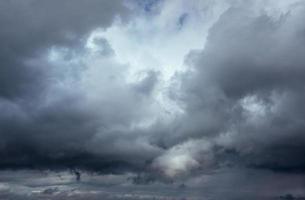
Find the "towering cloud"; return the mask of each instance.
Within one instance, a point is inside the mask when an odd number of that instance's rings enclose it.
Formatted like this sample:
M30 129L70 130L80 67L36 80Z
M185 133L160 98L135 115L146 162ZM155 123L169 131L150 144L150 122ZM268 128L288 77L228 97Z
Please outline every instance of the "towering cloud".
M276 170L304 170L304 163L302 159L304 135L304 110L303 106L304 96L304 50L303 44L305 27L300 23L304 18L304 10L303 5L292 5L290 11L274 17L270 12L258 13L242 5L236 7L232 7L225 12L211 30L204 50L197 52L190 53L187 59L194 70L182 76L183 82L180 98L186 105L186 115L183 127L187 127L181 137L186 138L190 136L206 138L208 140L215 140L216 145L223 149L224 153L230 152L226 158L230 158L230 154L248 166L255 167L270 168Z

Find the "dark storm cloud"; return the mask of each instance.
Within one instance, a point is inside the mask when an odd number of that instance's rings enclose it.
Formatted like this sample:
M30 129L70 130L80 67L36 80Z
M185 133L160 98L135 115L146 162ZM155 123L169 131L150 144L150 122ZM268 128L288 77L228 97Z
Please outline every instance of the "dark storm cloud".
M1 27L0 34L0 60L1 64L0 73L0 134L1 168L49 168L53 169L74 168L102 171L120 172L126 169L134 170L139 166L127 161L130 157L123 159L103 154L99 151L93 150L94 146L89 148L92 138L105 134L105 138L101 137L100 141L105 142L97 145L106 145L112 149L110 141L116 142L110 135L121 137L116 132L124 133L132 130L124 130L139 114L134 111L133 99L137 92L133 92L132 86L115 86L119 94L110 96L114 98L123 98L116 102L122 106L115 105L116 103L103 105L101 109L95 109L96 104L88 102L83 91L80 90L75 82L73 91L63 88L58 90L59 84L65 81L66 76L72 76L69 70L76 73L83 64L80 62L72 64L56 63L48 63L46 53L53 49L63 55L66 62L86 55L84 40L92 30L99 28L106 28L119 16L124 20L129 17L129 12L122 1L97 1L93 0L85 1L40 1L32 0L22 1L6 0L0 2L0 23ZM98 53L111 57L113 53L111 48L106 40L99 40L96 45L102 48ZM140 83L138 88L150 87L148 82L142 87ZM120 126L122 130L117 132L115 126ZM109 72L112 77L116 76L115 72ZM125 93L125 89L129 90L131 94ZM136 145L133 151L137 151ZM110 97L107 101L111 102Z
M226 162L254 167L265 168L282 171L305 171L305 163L303 157L305 153L305 109L304 105L305 75L305 27L303 22L305 18L304 11L304 5L295 5L287 14L277 17L266 14L255 14L245 6L231 8L223 14L211 30L204 50L190 53L186 62L192 66L193 71L183 75L180 94L177 98L185 105L187 111L183 123L179 125L178 133L175 137L180 141L191 136L195 138L204 138L215 142L224 150L216 153L224 154L225 161L219 158L218 162Z
M159 149L149 145L145 135L140 135L146 130L139 128L132 128L133 121L142 117L142 111L144 113L145 99L143 105L137 101L145 97L140 93L134 93L134 88L128 85L121 88L116 88L118 94L110 95L106 102L99 100L93 102L83 97L84 93L78 94L53 94L58 100L46 104L44 99L42 101L37 101L35 105L31 105L11 102L6 100L2 100L0 106L2 113L0 123L1 131L0 154L2 158L0 162L0 167L17 169L22 168L45 169L63 170L66 169L80 169L100 172L105 173L121 173L127 171L142 171L147 159L152 159L158 153ZM124 90L130 90L124 95Z
M1 128L1 137L2 139L1 154L4 159L0 162L2 167L49 167L57 167L64 163L64 165L69 165L68 159L73 159L75 157L86 157L86 153L80 147L80 145L86 138L91 136L94 130L94 123L91 122L92 116L88 111L84 111L81 104L73 99L65 99L46 108L39 110L12 113L12 109L8 108L7 107L8 113L2 113ZM71 163L71 167L73 167L74 163ZM86 132L86 135L81 133Z
M1 24L0 39L1 44L0 55L1 64L0 79L1 83L0 96L7 98L17 98L18 95L31 93L44 87L45 83L47 67L43 66L30 66L26 63L27 59L37 56L45 51L49 47L60 45L77 45L85 34L89 31L95 28L109 26L114 19L119 13L125 18L127 12L121 1L100 1L90 0L85 2L81 1L46 1L28 0L20 2L13 0L0 1L0 26Z
M305 86L305 41L304 8L302 4L296 5L287 13L278 17L249 11L249 6L233 6L224 13L210 31L204 49L191 52L186 59L186 63L191 69L184 73L175 75L173 82L180 83L170 92L171 99L177 103L183 111L170 122L158 117L156 103L153 95L159 83L159 73L155 71L148 71L142 80L130 83L126 80L127 66L115 61L116 52L105 38L98 38L93 40L96 55L91 55L84 45L84 40L93 29L109 27L117 15L128 17L128 12L121 1L75 1L71 2L29 0L21 2L4 0L0 4L0 40L1 44L0 53L0 168L17 169L23 168L87 170L107 173L138 172L138 176L132 179L137 184L153 184L157 179L170 184L177 175L184 175L180 180L186 180L188 175L213 172L217 168L232 166L270 169L283 172L304 172L305 133ZM46 57L51 55L52 51L63 57L50 63ZM148 1L145 10L150 11L159 1ZM183 25L188 16L181 15L178 24ZM171 178L158 178L165 175Z

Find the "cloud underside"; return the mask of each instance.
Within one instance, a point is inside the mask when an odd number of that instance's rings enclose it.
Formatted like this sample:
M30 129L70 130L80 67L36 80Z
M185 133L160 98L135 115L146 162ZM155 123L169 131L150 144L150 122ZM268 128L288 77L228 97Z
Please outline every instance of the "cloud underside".
M156 70L142 70L137 78L130 80L129 73L132 69L131 63L122 63L111 43L104 38L93 41L95 48L89 48L86 42L93 30L107 30L116 20L124 27L132 26L134 18L144 13L131 12L139 7L128 6L121 1L106 1L90 0L85 2L78 0L72 2L27 0L22 2L12 1L0 1L0 113L0 169L80 169L104 173L119 173L132 172L145 174L143 180L153 180L157 177L171 178L201 173L211 173L217 170L230 167L238 167L256 169L269 169L282 172L305 172L305 90L305 45L304 4L300 2L291 5L279 15L274 15L268 11L258 12L261 8L253 9L250 4L232 1L219 17L209 30L205 45L199 50L192 50L184 58L186 70L174 73L167 88L159 90L163 84L162 73ZM164 117L165 110L160 104L160 96L172 102L182 110L169 119ZM161 13L163 1L152 2L141 11L152 17ZM192 19L191 14L183 13L177 19L174 28L176 32L183 31Z

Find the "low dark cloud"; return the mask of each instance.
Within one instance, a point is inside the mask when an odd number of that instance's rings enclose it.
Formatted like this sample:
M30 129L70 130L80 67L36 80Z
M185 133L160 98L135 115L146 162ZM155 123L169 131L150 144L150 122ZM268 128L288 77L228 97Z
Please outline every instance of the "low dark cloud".
M187 199L199 200L204 199L229 199L229 200L246 198L255 200L260 199L273 200L288 196L289 193L294 198L301 198L305 195L303 190L304 176L300 175L275 174L269 171L259 170L249 170L240 169L236 170L230 170L220 171L216 174L208 175L199 175L196 177L190 177L183 181L179 181L168 184L153 182L143 184L141 183L133 184L132 182L140 176L130 175L97 175L92 176L85 173L82 174L82 178L79 182L75 182L75 177L71 174L64 172L56 173L48 171L39 172L37 171L2 171L1 176L5 183L0 183L0 197L16 200L24 197L31 199L101 199L155 199L159 200L174 199L176 200Z

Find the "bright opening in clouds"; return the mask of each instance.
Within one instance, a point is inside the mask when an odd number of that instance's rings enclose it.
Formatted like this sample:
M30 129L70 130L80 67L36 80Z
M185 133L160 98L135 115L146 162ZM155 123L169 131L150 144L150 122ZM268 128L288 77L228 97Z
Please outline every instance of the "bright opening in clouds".
M85 0L22 0L2 0L0 6L0 199L16 200L21 199L90 199L121 200L132 199L169 199L226 200L247 199L264 200L305 199L305 56L305 0L253 0L249 1L235 0Z

